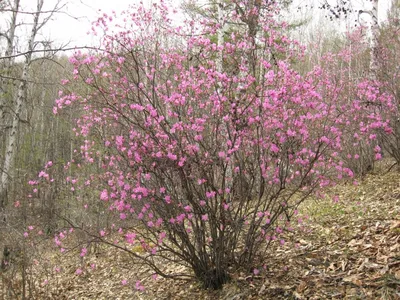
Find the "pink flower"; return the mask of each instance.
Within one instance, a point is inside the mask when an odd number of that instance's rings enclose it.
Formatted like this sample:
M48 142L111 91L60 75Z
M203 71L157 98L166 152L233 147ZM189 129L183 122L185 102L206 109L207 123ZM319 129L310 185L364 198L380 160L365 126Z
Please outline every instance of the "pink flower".
M296 132L290 129L287 130L287 135L292 137L296 136Z
M144 287L141 283L141 281L137 280L135 285L136 289L140 291L144 291L145 288Z
M213 198L216 194L216 192L214 191L210 191L212 192L206 192L206 197L209 198Z
M38 177L44 177L45 178L49 176L48 174L43 171L40 171Z
M87 252L87 248L82 248L81 251L80 256L82 257L86 256Z
M127 285L128 281L125 279L124 278L121 282L122 285Z
M186 216L184 215L186 214L180 214L180 215L176 217L176 220L178 223L182 223L184 220Z
M203 221L207 221L208 220L208 216L209 215L205 214L201 216L201 218Z
M175 161L176 159L177 161L177 155L174 154L169 152L167 155L168 158Z
M180 159L178 165L181 167L183 167L186 160L186 158L184 157Z
M158 227L162 225L163 221L163 219L162 218L158 218L156 222L156 226Z
M127 243L132 244L135 242L136 234L134 233L127 233L125 236Z
M270 149L273 153L278 153L279 151L279 147L278 149L277 145L273 144L271 144Z
M101 193L100 195L100 199L104 201L107 201L109 199L108 192L105 188Z
M83 270L82 272L82 269L78 268L75 273L78 275L82 274Z
M162 240L166 237L166 232L162 232L160 233L159 234L159 240L163 241Z

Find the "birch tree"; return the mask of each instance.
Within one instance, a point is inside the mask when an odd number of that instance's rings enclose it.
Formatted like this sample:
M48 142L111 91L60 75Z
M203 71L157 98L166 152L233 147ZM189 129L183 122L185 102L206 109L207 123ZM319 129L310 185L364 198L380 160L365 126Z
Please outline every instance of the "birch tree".
M378 67L377 60L377 55L376 51L379 32L378 12L379 4L379 0L370 0L371 6L370 8L363 8L357 9L355 1L351 1L337 0L333 5L329 0L321 1L321 5L319 8L326 11L328 15L328 17L331 21L336 19L349 21L347 20L352 15L356 17L355 24L356 28L359 25L367 27L367 34L369 45L370 56L370 60L369 71L371 79L374 79L376 76L376 72ZM369 20L367 23L363 22L363 16L369 16ZM365 6L365 2L362 4Z
M5 111L6 107L6 103L7 85L8 82L7 77L9 74L11 65L13 61L11 56L13 52L15 36L15 32L17 25L17 14L19 9L20 1L16 0L13 3L6 5L0 8L3 10L7 8L11 8L12 12L11 19L9 24L9 28L8 32L0 33L0 37L5 38L6 42L5 58L2 65L3 73L4 75L0 77L1 82L0 91L0 136L5 129L6 125L5 117L6 117ZM0 209L1 207L1 201L0 203Z
M14 204L20 200L19 195L27 196L25 185L37 172L35 164L41 164L35 156L35 150L41 155L40 159L45 159L49 143L41 143L43 128L48 128L45 136L53 134L56 138L60 138L54 132L56 128L43 117L36 117L36 115L44 116L44 112L37 112L44 109L43 103L51 98L55 99L56 91L57 74L49 66L53 60L60 67L60 62L54 57L55 53L64 47L53 47L51 43L40 38L40 33L43 27L48 25L54 14L62 12L64 5L62 1L57 1L49 10L45 6L45 0L26 1L18 0L11 0L0 3L0 15L7 21L2 22L0 30L0 46L3 46L0 53L0 229L0 249L1 269L10 267L9 258L21 252L23 257L16 265L13 274L21 272L21 276L9 277L10 282L20 281L21 291L15 291L10 287L4 287L12 297L22 296L22 299L33 298L31 287L27 285L29 274L29 262L35 250L33 245L28 245L22 235L31 217L35 212L34 208L28 209L28 201L21 201L21 209L14 208L7 203L7 199L13 199ZM39 75L34 73L41 61L49 62ZM32 138L37 140L26 151L27 139ZM36 213L35 219L39 214L50 220L48 214ZM44 92L51 89L52 95L46 96ZM24 152L30 152L31 156L24 156ZM50 113L51 104L47 106ZM40 101L39 105L34 104Z
M34 58L33 53L40 51L40 44L37 40L38 33L48 22L55 13L60 11L62 7L61 1L58 1L51 11L43 11L44 0L37 0L34 11L28 11L21 9L21 0L14 0L4 5L2 13L10 15L9 27L1 33L1 37L6 41L6 47L4 56L0 57L2 65L0 95L0 135L2 139L4 147L0 156L0 211L3 210L6 204L8 186L12 177L13 166L16 154L17 146L17 138L21 123L23 122L22 113L26 105L26 97L28 89L29 75L30 66ZM23 61L17 64L22 67L18 74L14 58L17 56L16 51L22 49L17 49L16 39L17 41L16 33L18 26L30 26L29 33L24 49L25 53ZM30 24L19 21L21 13L27 18L32 20Z

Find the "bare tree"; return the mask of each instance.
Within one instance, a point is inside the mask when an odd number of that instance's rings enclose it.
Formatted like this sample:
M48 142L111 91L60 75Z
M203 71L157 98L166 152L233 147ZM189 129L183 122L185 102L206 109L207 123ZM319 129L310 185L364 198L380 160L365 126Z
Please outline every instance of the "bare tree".
M46 25L53 15L61 10L63 6L59 0L51 11L43 11L44 0L37 0L36 9L32 12L21 10L21 0L13 0L13 2L7 3L2 7L2 13L11 14L9 26L1 35L6 41L6 49L1 60L2 64L0 95L0 136L4 143L5 147L0 163L0 210L4 210L6 201L7 189L10 180L16 152L16 139L19 128L22 121L21 114L26 104L26 99L29 77L29 71L33 56L40 48L41 43L37 41L38 32ZM14 63L16 48L16 28L21 25L30 26L30 32L25 47L26 48L23 62L17 65L22 65L19 74L16 72ZM31 25L23 24L18 24L18 17L23 14L33 18ZM16 85L16 92L12 91Z
M341 19L348 19L352 14L355 19L355 26L362 25L366 25L361 23L360 17L364 15L370 15L370 21L367 27L369 37L370 53L370 63L369 68L371 80L375 78L378 66L377 61L377 43L379 32L378 14L379 0L370 0L372 7L369 9L356 9L353 3L355 1L347 0L338 0L334 3L326 0L321 0L319 9L326 10L327 16L330 20Z
M0 191L0 246L2 251L1 266L6 266L5 261L15 250L16 245L24 247L22 251L23 255L21 274L22 281L21 290L22 299L30 298L26 291L27 275L27 253L24 240L18 240L18 231L23 229L26 225L26 210L21 210L16 218L11 218L12 211L6 200L10 199L10 195L15 196L12 190L18 176L24 181L19 171L14 167L18 161L20 147L27 132L26 128L31 128L29 117L29 96L34 88L40 87L40 83L36 83L36 78L32 77L32 67L34 62L41 58L51 59L55 51L48 51L48 42L39 41L38 37L41 30L51 19L56 13L60 12L64 6L62 0L58 0L51 10L44 10L45 0L36 0L33 9L29 10L24 8L26 2L19 0L11 0L7 2L0 1L0 15L9 22L4 22L4 27L0 29L0 45L4 47L0 55ZM13 228L13 238L10 238L10 228ZM27 36L20 32L28 32ZM12 240L14 244L7 244Z
M6 103L7 85L8 81L7 78L10 74L10 68L13 61L12 55L14 47L15 33L17 25L17 13L19 9L20 1L16 0L12 3L3 3L3 5L0 9L4 10L11 8L13 12L12 13L10 21L8 30L5 32L0 32L0 37L4 38L6 41L5 59L2 62L2 75L0 78L1 82L0 89L0 137L6 129L6 123L5 119L6 115ZM2 198L0 193L0 210L2 206Z

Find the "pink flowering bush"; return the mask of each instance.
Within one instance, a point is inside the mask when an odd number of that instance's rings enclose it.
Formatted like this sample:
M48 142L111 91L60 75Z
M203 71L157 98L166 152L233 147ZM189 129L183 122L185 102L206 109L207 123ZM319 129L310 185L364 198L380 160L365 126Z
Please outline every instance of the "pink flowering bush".
M380 106L376 107L376 111L386 119L391 125L392 131L378 130L377 134L381 142L381 146L389 155L395 159L398 168L400 171L400 70L398 62L398 54L400 50L400 44L399 35L400 25L398 15L395 8L390 15L387 23L382 26L379 38L379 45L377 57L379 67L377 77L381 83L376 85L376 90L375 94L380 94L383 92L391 98L392 102L390 107L384 106ZM377 102L376 96L370 100Z
M369 74L369 64L359 64L365 61L364 57L368 50L369 45L361 34L362 30L357 30L347 35L347 44L336 52L330 52L323 55L322 73L321 80L328 83L324 88L324 101L334 104L337 111L337 119L335 123L341 143L337 154L345 166L351 169L355 175L362 176L373 169L375 161L381 159L385 148L384 136L392 138L396 124L391 119L398 114L394 99L386 90L387 83L383 81L373 80L369 78L363 78L358 74Z
M141 6L124 13L121 25L115 17L105 15L94 24L94 29L106 31L101 51L94 53L76 53L70 60L74 67L73 80L67 81L54 109L55 114L67 106L81 107L81 112L77 119L76 134L86 139L81 151L83 163L101 166L102 174L92 174L91 183L81 188L96 189L99 201L105 203L127 224L132 224L129 229L120 228L119 232L126 245L141 247L144 254L131 253L153 268L157 274L169 278L194 276L207 288L220 288L237 268L252 270L263 249L274 243L285 245L284 232L293 230L291 220L300 204L321 188L332 185L336 180L354 175L341 158L345 130L353 121L350 117L354 103L340 101L342 93L323 68L315 67L309 74L301 75L291 68L290 62L302 55L302 49L279 32L283 25L273 21L274 8L261 1L248 5L234 1L230 18L239 25L220 46L212 41L220 26L208 20L190 21L174 26L174 12L169 12L164 2L146 8ZM165 260L181 264L192 270L183 275L166 272ZM216 60L222 52L223 70L218 70ZM119 30L110 34L110 26ZM107 231L102 231L100 239L107 235Z

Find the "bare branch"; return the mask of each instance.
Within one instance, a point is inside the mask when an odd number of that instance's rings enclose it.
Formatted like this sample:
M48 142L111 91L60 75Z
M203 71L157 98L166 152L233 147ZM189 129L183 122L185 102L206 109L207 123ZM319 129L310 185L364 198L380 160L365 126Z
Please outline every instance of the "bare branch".
M14 77L2 75L0 73L0 78L8 80L19 81L24 81L28 83L36 84L41 85L47 85L52 86L57 85L60 83L48 82L41 82L30 80L24 80L19 77Z
M29 51L27 51L12 55L0 57L0 60L2 60L20 57L20 56L24 56L30 53L37 53L56 52L63 52L75 50L84 50L82 49L90 50L103 51L101 52L111 53L111 52L104 49L98 47L88 46L81 46L79 47L72 47L64 48L62 47L58 48L44 49L40 49Z

